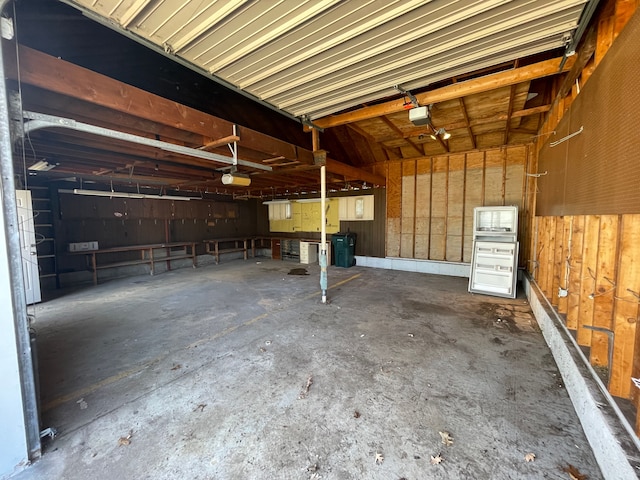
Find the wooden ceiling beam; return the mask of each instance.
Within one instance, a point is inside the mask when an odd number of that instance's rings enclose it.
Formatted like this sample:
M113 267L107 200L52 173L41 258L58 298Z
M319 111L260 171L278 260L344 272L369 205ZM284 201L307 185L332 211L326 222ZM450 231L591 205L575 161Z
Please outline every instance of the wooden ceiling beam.
M17 70L14 45L3 40L1 45L5 50L5 72L8 78L17 81L19 75L21 83L111 110L125 117L132 117L209 138L226 137L233 132L233 123L166 99L62 60L20 45L18 51L20 62L20 76ZM239 126L236 135L240 137L239 146L258 152L266 153L270 157L282 156L290 160L296 160L304 164L314 165L313 153L308 150L244 127ZM328 171L354 179L358 179L374 184L385 185L385 178L332 159L327 159Z
M562 58L555 58L533 64L453 84L427 92L420 93L415 95L421 106L455 99L466 96L489 91L523 82L554 75L560 74L559 68ZM322 128L328 128L399 112L404 110L404 98L398 99L348 112L343 114L333 115L313 120L314 124ZM565 64L562 71L569 71L572 67L575 60L572 56Z
M196 147L213 140L209 137L159 124L149 120L123 114L110 109L32 86L23 83L22 92L23 109L30 111L63 117L70 117L77 121L144 137L153 138L159 137L163 140L171 143L180 142L186 146Z
M144 119L166 126L198 134L208 138L220 138L232 135L233 123L161 97L65 61L23 46L19 44L20 73L19 80L23 83L72 98L81 100L125 114ZM274 156L282 155L291 160L308 161L313 158L311 152L298 159L296 153L301 149L292 144L247 128L239 126L237 132L241 146ZM18 80L18 75L15 56L15 46L4 40L2 44L5 50L6 76L13 80Z
M386 185L386 178L382 176L339 162L329 158L327 158L326 163L327 171L331 173L341 175L350 180L361 180L374 185Z

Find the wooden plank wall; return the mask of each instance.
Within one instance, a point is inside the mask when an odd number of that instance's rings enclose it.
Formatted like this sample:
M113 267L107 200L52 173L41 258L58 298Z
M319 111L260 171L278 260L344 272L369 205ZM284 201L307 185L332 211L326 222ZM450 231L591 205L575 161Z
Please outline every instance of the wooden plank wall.
M526 243L528 269L547 298L564 320L568 329L574 332L578 343L588 351L589 360L602 377L612 395L632 401L636 409L636 433L640 435L640 389L634 385L632 378L640 378L640 329L636 327L640 313L640 213L585 214L558 216L534 216L535 204L536 177L528 176L526 189L529 193L525 207L525 215L532 233ZM640 0L609 0L601 6L596 23L597 41L594 55L582 70L577 83L582 87L588 82L607 52L634 14L640 4ZM540 132L540 136L526 171L534 175L538 168L537 156L580 92L575 85L567 96L556 102ZM624 121L612 114L609 122ZM560 289L568 291L566 297L559 296ZM561 78L554 87L560 87Z
M592 364L600 368L611 393L616 396L629 399L636 396L631 377L640 377L640 364L635 346L640 343L640 329L635 328L639 319L640 307L640 214L594 215L551 217L535 217L535 230L538 240L536 244L534 278L544 294L565 320L566 327L575 332L578 343L589 349L589 357ZM609 335L601 330L613 333L613 344L610 344ZM612 349L613 359L609 365L609 349ZM566 298L559 295L561 289L567 291ZM595 332L591 327L601 329Z
M387 163L387 244L386 255L392 257L424 259L467 263L471 261L472 245L473 209L478 206L492 206L515 205L523 212L527 194L526 170L532 146L522 145L452 155L393 161ZM520 235L526 235L526 227L522 222Z

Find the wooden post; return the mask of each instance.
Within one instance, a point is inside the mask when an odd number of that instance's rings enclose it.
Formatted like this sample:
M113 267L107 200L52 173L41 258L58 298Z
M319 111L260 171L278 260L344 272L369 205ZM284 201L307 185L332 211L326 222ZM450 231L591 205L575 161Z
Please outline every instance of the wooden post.
M609 389L613 395L624 398L630 398L632 386L631 377L640 375L640 371L634 368L634 358L640 357L639 353L636 349L637 324L640 311L640 259L638 255L638 247L640 243L640 214L633 215L623 215L620 239L620 253L618 261L618 274L616 280L615 300L614 305L614 323L615 341L613 353L613 363L610 367L610 380Z

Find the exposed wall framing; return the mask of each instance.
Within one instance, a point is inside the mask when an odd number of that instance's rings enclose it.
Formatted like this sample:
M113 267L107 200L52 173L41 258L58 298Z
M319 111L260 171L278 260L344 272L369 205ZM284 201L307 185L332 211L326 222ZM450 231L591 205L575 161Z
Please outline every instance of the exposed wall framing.
M633 401L637 413L640 409L640 391L631 379L640 377L640 330L636 327L640 312L640 205L620 203L621 191L592 191L591 196L599 195L597 202L568 205L567 199L574 201L569 183L580 176L587 178L592 173L583 161L571 162L582 155L575 145L560 145L550 153L549 142L558 140L585 124L584 135L606 137L632 125L621 111L639 98L635 88L620 88L619 81L614 89L622 96L622 108L611 106L596 116L600 121L598 130L587 128L602 88L594 88L601 77L636 65L625 52L637 52L637 33L640 23L636 10L640 4L639 0L610 0L602 6L593 30L588 32L578 52L580 70L568 74L566 80L558 79L554 88L557 96L542 128L528 167L527 190L534 193L540 185L540 191L527 199L527 220L533 231L525 247L528 268L545 295L564 320L568 329L574 332L578 343L588 351L589 360L613 396ZM633 134L600 155L601 164L617 168L638 158L637 136ZM561 175L545 177L539 183L535 175L549 167L560 168L559 163L565 166L556 171ZM632 181L638 169L629 169L625 181ZM640 433L640 415L636 415L636 434ZM535 217L536 202L540 203L540 216ZM614 41L628 25L620 42ZM611 47L615 51L602 63ZM609 171L605 169L601 175L607 176ZM573 103L581 93L580 102Z
M628 399L633 398L637 405L640 397L630 378L640 376L640 361L635 357L640 357L640 329L636 328L640 313L640 258L637 253L640 242L640 214L619 215L590 215L555 217L536 217L535 222L536 237L534 278L545 295L564 318L567 328L575 332L578 343L589 349L589 359L603 377L613 395ZM609 364L610 349L613 363ZM608 332L612 332L612 344Z
M473 208L479 206L491 206L516 205L522 213L529 197L525 173L529 161L531 146L525 145L443 156L387 162L387 256L470 263L472 251ZM520 235L524 239L525 224L521 222Z

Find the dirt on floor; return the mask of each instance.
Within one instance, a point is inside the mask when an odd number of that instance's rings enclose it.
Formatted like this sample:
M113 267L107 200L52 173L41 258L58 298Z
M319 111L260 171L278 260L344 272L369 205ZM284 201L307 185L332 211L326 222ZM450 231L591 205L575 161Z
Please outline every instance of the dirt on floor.
M602 478L551 355L524 298L504 299L467 293L467 279L358 267L329 269L329 304L320 303L318 265L307 267L309 275L287 275L296 265L290 262L254 259L113 281L64 294L35 308L40 370L43 427L57 427L59 436L45 443L44 457L15 478L22 480L39 478L204 479L543 479Z

